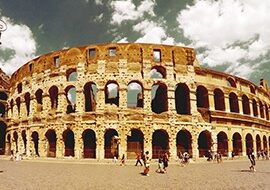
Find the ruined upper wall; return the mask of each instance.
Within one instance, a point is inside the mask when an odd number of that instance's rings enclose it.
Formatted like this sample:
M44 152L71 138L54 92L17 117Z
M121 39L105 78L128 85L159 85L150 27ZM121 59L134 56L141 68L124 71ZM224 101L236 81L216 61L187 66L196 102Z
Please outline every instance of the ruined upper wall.
M0 90L8 90L10 86L10 79L1 69L0 67Z

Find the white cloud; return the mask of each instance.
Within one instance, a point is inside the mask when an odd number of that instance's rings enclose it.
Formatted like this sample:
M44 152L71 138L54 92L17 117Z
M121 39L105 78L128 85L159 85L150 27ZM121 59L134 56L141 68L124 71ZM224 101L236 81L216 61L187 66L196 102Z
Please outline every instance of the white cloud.
M33 36L32 32L28 26L21 24L17 24L13 23L11 19L7 17L2 17L2 19L6 22L8 27L6 31L2 33L1 40L2 44L0 49L4 52L9 51L15 52L12 55L7 58L6 59L5 55L0 55L0 66L5 73L10 74L11 74L28 61L32 59L35 57L37 45Z
M143 36L136 40L136 42L149 43L153 43L170 44L170 45L174 44L174 40L171 36L170 38L166 33L165 29L157 23L152 21L146 20L143 21L133 26L133 30L141 33Z
M119 43L128 43L127 37L125 37L123 38L116 42Z
M102 22L102 21L104 14L102 13L99 15L98 15L94 18L94 22L98 22L96 23L101 22Z
M136 20L143 17L145 15L143 14L148 14L152 16L154 16L155 15L153 10L154 8L155 2L152 0L143 0L139 6L137 8L135 5L132 1L133 0L128 0L122 1L124 0L119 0L117 1L112 1L111 4L110 4L113 10L111 24L116 24L120 25L123 21L130 20Z
M98 5L103 5L103 1L101 0L95 0L95 4ZM90 0L86 0L88 1Z
M232 73L240 73L239 71L246 73L246 75L242 73L242 76L250 76L250 69L257 67L261 63L257 63L252 68L250 63L245 65L241 64L242 60L251 62L265 55L269 52L270 44L270 18L269 14L270 6L270 1L261 1L259 4L257 0L229 0L223 1L201 0L196 0L193 5L188 7L180 12L177 18L180 27L183 31L185 36L193 42L189 45L196 48L203 48L207 50L202 55L198 54L198 57L202 63L211 66L225 65L230 68L226 69Z

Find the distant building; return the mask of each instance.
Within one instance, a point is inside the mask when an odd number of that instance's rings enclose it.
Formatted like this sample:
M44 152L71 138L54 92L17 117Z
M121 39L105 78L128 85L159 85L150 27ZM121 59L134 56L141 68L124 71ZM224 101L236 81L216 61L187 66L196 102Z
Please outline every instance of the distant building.
M29 156L36 155L43 157L54 157L61 158L69 156L79 159L84 158L104 159L125 154L127 158L135 158L136 152L149 151L153 158L157 158L161 154L168 151L172 158L176 158L180 152L188 152L195 159L206 156L209 151L220 152L224 156L238 155L245 156L248 148L253 148L256 152L262 150L269 150L270 136L270 122L269 118L270 100L270 92L265 81L261 81L260 87L245 79L201 67L196 59L194 50L190 48L153 44L141 44L131 43L123 44L109 43L67 49L53 52L39 57L30 61L19 69L11 76L8 101L5 107L8 124L2 124L6 130L1 130L1 137L5 136L5 154L10 154L11 150L18 151ZM8 80L4 86L9 86Z

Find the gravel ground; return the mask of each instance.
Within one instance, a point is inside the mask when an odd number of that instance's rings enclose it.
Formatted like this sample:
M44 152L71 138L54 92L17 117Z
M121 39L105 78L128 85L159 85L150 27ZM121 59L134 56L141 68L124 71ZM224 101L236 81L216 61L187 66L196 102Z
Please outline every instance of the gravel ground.
M85 161L81 162L77 161L37 160L28 161L26 160L15 162L4 160L0 160L0 190L35 190L42 189L57 190L76 189L80 190L107 189L159 189L178 189L176 190L187 189L247 189L270 190L270 161L257 161L256 172L250 172L249 169L250 164L248 160L238 161L225 161L221 164L213 163L194 163L187 166L183 167L175 163L169 163L168 173L164 174L156 173L157 163L153 160L150 167L150 176L144 176L140 173L144 170L142 166L135 167L131 161L125 166L121 166L111 163L105 163L89 162Z

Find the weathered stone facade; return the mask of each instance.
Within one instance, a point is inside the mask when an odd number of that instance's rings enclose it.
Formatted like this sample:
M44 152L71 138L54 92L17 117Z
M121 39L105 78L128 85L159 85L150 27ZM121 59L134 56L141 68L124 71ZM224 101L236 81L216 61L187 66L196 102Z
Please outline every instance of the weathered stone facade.
M270 100L270 94L267 84L262 79L260 87L238 77L200 67L193 49L184 47L150 44L109 44L92 45L53 52L39 57L29 62L16 71L11 77L11 86L8 101L8 126L6 132L6 140L5 153L9 155L11 150L18 151L29 156L34 155L62 158L68 156L78 159L87 158L104 159L125 154L129 158L134 158L136 152L148 150L154 159L165 151L169 152L171 157L176 158L179 152L188 151L194 159L205 156L209 150L221 152L225 156L231 156L232 152L237 155L245 155L247 148L251 147L257 152L261 150L269 150L270 130L269 110Z

